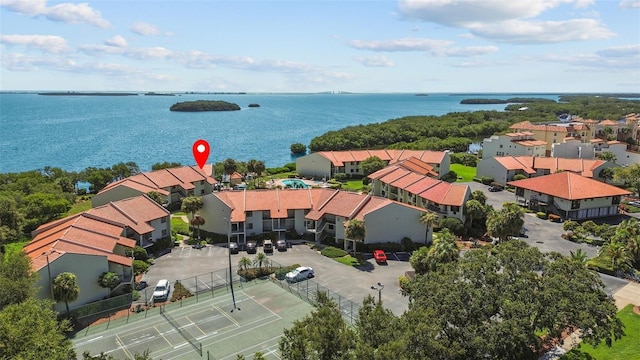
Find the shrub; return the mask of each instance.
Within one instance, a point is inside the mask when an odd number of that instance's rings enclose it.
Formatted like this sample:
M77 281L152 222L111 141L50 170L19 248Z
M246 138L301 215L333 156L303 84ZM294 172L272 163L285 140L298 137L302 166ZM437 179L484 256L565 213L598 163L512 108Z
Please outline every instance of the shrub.
M336 247L329 246L322 250L321 253L324 256L331 258L337 258L342 257L349 254L347 252L341 249L336 248Z
M348 179L348 175L345 173L335 173L334 175L334 179L338 181L344 181Z
M285 278L286 274L287 273L295 269L301 265L299 264L294 264L289 266L278 268L274 273L275 277L279 280L283 280Z
M458 236L463 235L464 227L464 226L461 220L457 218L446 218L439 222L440 229L441 228L446 228L450 230L453 234L458 235Z
M187 298L193 296L193 294L185 287L179 282L175 282L173 293L171 298L171 302L174 302L183 298Z
M408 237L404 237L401 241L401 244L403 251L410 252L414 250L415 250L415 245L413 241L409 238Z
M140 291L134 290L132 292L132 300L135 301L139 300L141 296L139 292Z
M449 171L443 178L443 180L448 181L453 181L457 180L457 173L454 171Z
M543 219L547 219L547 214L544 212L537 212L536 215L538 218Z
M519 180L527 179L526 175L518 174L513 177L513 179L514 181Z
M370 179L369 178L365 176L365 177L362 178L362 181L363 185L368 185L370 181Z
M138 275L144 273L148 270L149 266L150 265L146 262L141 260L134 260L133 263L133 270L135 275Z
M480 182L481 184L482 180L480 178L476 177L474 177L473 180L475 182Z
M480 178L481 183L485 185L487 185L491 184L494 180L492 177L484 176Z
M283 166L289 170L287 171L296 171L296 163L294 162L290 162L292 163L288 163Z
M478 158L476 155L467 153L452 153L451 155L450 153L451 163L463 164L462 165L473 167L476 167L478 162Z
M398 281L399 286L401 289L402 294L406 296L408 294L410 282L411 281L407 276L401 275L403 276L399 276Z
M136 246L133 252L135 261L136 260L140 260L145 261L148 259L148 255L147 251L143 248L139 246Z

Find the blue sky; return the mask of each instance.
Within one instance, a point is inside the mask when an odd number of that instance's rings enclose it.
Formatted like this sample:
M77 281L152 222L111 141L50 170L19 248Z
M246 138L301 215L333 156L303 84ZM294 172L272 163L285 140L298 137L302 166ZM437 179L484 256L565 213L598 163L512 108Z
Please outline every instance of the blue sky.
M66 90L306 92L334 91L367 92L640 92L640 0L513 0L281 1L204 1L133 1L111 0L76 2L37 0L0 0L0 90Z

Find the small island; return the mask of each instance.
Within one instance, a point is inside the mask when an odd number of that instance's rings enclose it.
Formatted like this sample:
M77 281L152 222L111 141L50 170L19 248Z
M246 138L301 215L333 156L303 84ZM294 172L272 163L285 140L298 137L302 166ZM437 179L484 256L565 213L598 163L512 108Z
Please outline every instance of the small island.
M236 104L223 101L215 100L199 100L195 101L180 102L175 104L170 107L170 111L192 112L211 111L232 111L241 110L240 106Z
M255 103L252 103L247 106L249 107L260 107L260 105Z

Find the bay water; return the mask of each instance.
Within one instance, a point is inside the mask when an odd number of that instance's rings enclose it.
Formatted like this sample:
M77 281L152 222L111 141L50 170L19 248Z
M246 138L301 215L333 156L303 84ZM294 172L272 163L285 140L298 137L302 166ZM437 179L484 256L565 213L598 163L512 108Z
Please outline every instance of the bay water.
M430 94L424 97L413 94L177 94L173 96L75 96L44 96L33 93L0 93L0 172L16 172L39 169L49 166L77 172L88 167L106 167L121 162L134 161L143 171L150 170L151 164L167 161L193 165L192 144L199 139L207 140L211 146L210 163L222 161L227 158L245 161L252 159L263 160L267 167L278 167L295 160L289 149L292 143L310 144L311 139L326 132L353 125L376 123L411 115L442 115L450 112L484 110L503 110L506 105L462 105L459 101L469 98L490 98L505 99L523 94ZM209 112L172 112L168 110L174 103L196 100L221 100L239 104L241 111ZM535 94L526 96L559 99L557 94ZM261 107L247 107L254 102Z

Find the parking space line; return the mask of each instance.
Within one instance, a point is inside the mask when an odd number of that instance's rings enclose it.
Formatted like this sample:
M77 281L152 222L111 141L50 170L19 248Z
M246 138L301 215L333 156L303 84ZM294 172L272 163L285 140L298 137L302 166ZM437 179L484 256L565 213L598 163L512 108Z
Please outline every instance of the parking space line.
M397 256L395 252L392 253L396 260L399 261L400 261L399 257Z

